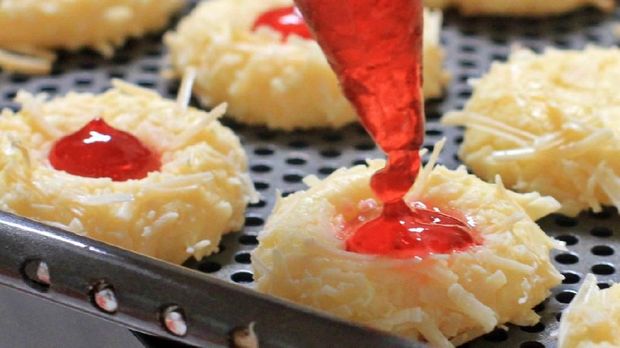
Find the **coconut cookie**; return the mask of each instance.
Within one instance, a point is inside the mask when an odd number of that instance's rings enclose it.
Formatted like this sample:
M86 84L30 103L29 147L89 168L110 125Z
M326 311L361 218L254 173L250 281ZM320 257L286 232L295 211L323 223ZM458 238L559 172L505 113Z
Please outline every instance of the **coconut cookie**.
M115 80L113 89L99 95L71 93L64 97L49 100L43 95L34 96L21 91L15 99L23 105L21 111L3 110L0 119L0 209L144 254L179 264L193 255L198 258L216 251L222 234L243 227L245 206L256 196L246 170L247 159L238 139L231 130L221 125L217 118L224 112L224 106L207 113L164 99L154 92ZM144 178L124 180L113 175L105 176L89 173L88 156L93 155L77 147L67 153L66 143L85 125L100 125L104 123L115 129L104 133L97 128L89 130L90 137L81 143L107 142L112 137L134 137L155 155L147 163L149 170L143 174ZM104 171L118 163L117 158L136 152L139 143L128 148L107 150L110 154L94 159L109 164L93 170ZM83 170L83 174L73 175L76 170ZM57 170L59 163L65 166Z
M47 0L2 0L0 4L0 28L4 28L0 33L0 67L6 70L35 74L45 74L50 72L55 56L50 50L59 49L75 50L86 47L94 49L106 56L111 56L115 47L122 45L128 38L141 36L148 32L163 28L173 13L180 9L184 2L182 0Z
M448 254L436 254L421 258L400 259L346 252L344 237L347 227L378 208L369 185L370 176L384 165L384 161L372 161L369 165L338 170L323 181L310 177L305 180L311 188L279 200L259 239L259 245L251 256L258 290L327 311L340 317L410 338L429 342L434 347L454 347L464 343L507 323L534 325L540 317L531 309L549 295L549 289L559 284L562 277L550 262L549 251L562 245L550 238L536 225L535 220L555 211L560 206L553 198L541 197L538 193L518 194L506 190L501 183L488 184L467 173L463 167L453 171L441 166L432 169L432 163L426 166L409 194L408 202L429 202L443 211L457 211L466 215L484 242L465 251Z
M620 77L620 51L615 48L607 49L590 47L584 51L564 51L550 50L540 56L526 50L515 52L507 63L495 63L488 74L474 84L474 93L462 112L449 113L442 121L447 124L465 126L466 130L460 153L461 159L480 177L491 181L498 173L509 187L521 191L535 191L555 197L562 205L561 213L573 216L585 209L600 211L602 205L620 206L620 159L618 155L620 151L620 97L617 92L616 83Z
M598 288L595 275L589 274L584 281L578 293L571 302L569 306L562 314L558 336L559 340L559 348L603 348L620 347L620 337L618 333L620 329L620 284L615 284L604 291Z
M612 11L615 6L614 0L574 0L552 1L528 0L495 0L491 1L485 0L424 0L425 5L434 8L444 9L449 8L455 8L465 15L491 15L514 16L539 16L559 14L569 12L582 7L593 6L605 11Z
M166 35L165 42L169 48L172 65L178 75L182 75L187 68L196 68L197 76L194 93L204 105L216 105L222 102L229 102L231 116L242 122L287 130L298 128L327 127L339 127L356 120L356 113L341 92L335 75L328 64L319 46L314 40L297 35L284 36L269 26L260 26L253 30L254 24L261 15L268 11L293 5L291 0L215 0L203 2L185 19L181 22L177 30ZM425 15L424 56L425 97L439 97L447 80L447 75L442 69L443 53L439 46L441 13L428 11Z

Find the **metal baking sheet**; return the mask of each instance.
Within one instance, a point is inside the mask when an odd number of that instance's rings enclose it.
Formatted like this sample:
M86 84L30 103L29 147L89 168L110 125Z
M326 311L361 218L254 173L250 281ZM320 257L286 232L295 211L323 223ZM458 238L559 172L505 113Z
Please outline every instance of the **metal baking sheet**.
M201 261L189 260L185 265L241 287L253 288L249 253L257 244L257 235L271 211L277 190L287 194L304 188L302 178L310 173L324 178L337 168L362 163L368 158L382 157L381 153L359 125L352 125L340 130L329 130L294 132L274 132L264 128L243 126L228 119L224 121L238 133L250 158L252 176L262 200L248 208L246 226L242 231L225 236L221 244L221 252ZM427 103L427 127L425 145L429 148L443 136L449 139L439 162L453 169L460 164L456 154L462 135L462 129L442 126L438 123L441 113L462 107L471 94L471 87L466 83L469 79L479 77L487 70L493 60L505 60L514 45L522 46L541 52L545 47L568 48L582 48L589 44L609 46L618 44L618 39L614 34L620 13L604 14L592 9L586 9L562 16L542 19L465 18L453 12L446 13L442 41L446 54L446 66L453 78L444 98ZM620 281L620 275L616 269L620 263L620 218L616 210L610 209L601 214L584 213L575 220L553 215L540 222L545 232L568 243L569 252L554 253L554 262L566 277L565 283L556 288L548 299L536 308L542 317L541 323L533 327L511 327L508 331L498 330L466 345L470 347L493 347L500 343L509 347L556 347L554 335L562 311L570 301L587 272L597 273L603 288L613 281ZM0 73L0 107L18 108L12 100L19 89L61 95L71 91L101 92L110 87L111 78L121 78L142 86L155 89L167 97L174 98L179 83L161 78L160 71L166 67L165 50L161 43L161 35L150 35L143 39L130 41L110 62L91 52L62 53L50 77L30 77L17 74ZM148 338L144 344L154 346L158 340Z

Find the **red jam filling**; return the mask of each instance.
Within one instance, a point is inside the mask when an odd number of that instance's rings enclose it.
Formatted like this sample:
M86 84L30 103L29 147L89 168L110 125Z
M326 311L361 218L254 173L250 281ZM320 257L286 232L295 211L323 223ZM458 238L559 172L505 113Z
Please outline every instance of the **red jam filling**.
M49 155L49 161L55 169L64 171L77 176L97 178L110 178L114 181L125 181L133 179L143 179L149 172L158 171L161 166L160 157L143 145L139 139L128 133L109 126L101 117L93 120L76 132L62 138L55 143Z
M472 245L478 243L472 232L473 224L466 223L455 217L456 213L450 214L443 212L437 208L428 208L423 204L419 202L413 207L415 213L402 199L399 204L392 204L384 206L380 216L363 224L350 224L345 231L347 250L365 254L386 255L397 258L423 257L430 254L446 254L466 250Z
M345 94L355 107L363 124L388 157L387 166L372 177L371 188L384 205L380 216L359 226L346 240L346 250L359 253L398 257L423 256L464 250L478 244L473 227L455 217L435 210L418 207L410 208L402 199L417 178L420 167L419 151L424 140L424 102L422 92L422 65L423 9L421 0L399 0L383 1L378 9L376 0L295 0L339 79Z
M312 39L311 33L302 16L298 9L292 5L288 7L278 8L263 13L255 22L252 29L255 31L258 27L266 26L278 31L282 34L282 40L285 41L289 36L294 34L306 39Z

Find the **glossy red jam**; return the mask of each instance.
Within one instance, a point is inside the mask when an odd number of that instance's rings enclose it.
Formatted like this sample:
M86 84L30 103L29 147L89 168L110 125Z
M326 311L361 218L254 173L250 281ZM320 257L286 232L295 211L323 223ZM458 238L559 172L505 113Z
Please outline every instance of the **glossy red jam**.
M91 121L75 133L65 136L55 143L49 155L49 161L55 169L64 171L77 176L97 178L110 178L115 181L124 181L132 179L143 179L149 172L158 171L161 165L158 155L146 147L134 136L126 132L118 130L110 126L101 117Z
M300 12L293 6L289 6L287 7L279 8L268 11L262 14L255 22L252 29L255 30L260 27L266 26L280 32L284 41L291 35L297 35L308 40L312 38L311 33Z
M446 253L465 249L476 244L472 227L454 217L432 210L417 208L412 210L402 200L414 182L420 169L419 151L424 140L424 102L422 92L422 65L423 9L421 0L392 0L388 1L366 0L295 0L338 77L345 94L355 107L365 127L388 156L388 165L372 177L371 186L376 195L383 202L383 210L379 217L360 226L346 241L347 250L360 253L402 256L422 256L434 253Z
M397 258L423 257L430 254L445 254L465 250L471 246L478 243L471 230L473 226L436 208L428 208L422 203L416 204L414 213L401 199L399 202L385 206L380 216L360 226L355 224L347 226L351 231L347 237L346 242L347 250L365 254L386 255Z

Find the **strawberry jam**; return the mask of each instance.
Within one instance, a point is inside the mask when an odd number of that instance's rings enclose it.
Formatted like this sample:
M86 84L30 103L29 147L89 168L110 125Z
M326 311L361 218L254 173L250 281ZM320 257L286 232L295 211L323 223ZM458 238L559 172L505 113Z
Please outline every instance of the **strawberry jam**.
M121 131L110 126L101 117L91 121L75 133L65 136L55 143L49 155L49 161L55 169L64 171L77 176L97 178L110 178L115 181L124 181L132 179L143 179L149 172L158 171L161 165L159 156L147 148L135 137L127 132Z
M279 8L268 11L262 14L254 23L252 30L255 30L260 27L266 26L281 33L284 41L290 36L294 34L306 39L311 39L312 37L308 27L305 22L301 14L296 7L292 6Z
M419 151L423 143L424 131L424 110L422 91L422 65L423 9L421 0L295 0L298 6L339 78L344 93L355 107L364 126L388 156L386 167L371 178L371 187L383 204L381 215L356 228L346 239L347 250L360 253L398 257L424 256L435 253L448 253L464 250L478 243L470 225L451 215L420 205L409 207L402 199L417 178L420 167Z

